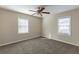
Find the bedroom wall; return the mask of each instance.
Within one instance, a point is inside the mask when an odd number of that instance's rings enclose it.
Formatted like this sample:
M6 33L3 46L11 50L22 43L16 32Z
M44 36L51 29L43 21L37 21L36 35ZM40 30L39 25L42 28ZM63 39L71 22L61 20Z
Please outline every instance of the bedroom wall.
M74 45L79 46L79 9L75 9L73 10L64 12L54 15L45 15L43 19L43 36L48 38L51 39L63 42ZM65 16L71 16L71 36L66 36L65 34L63 35L59 34L57 30L58 30L57 21L58 18L63 17Z
M20 41L29 39L41 36L41 25L42 27L41 22L42 21L41 18L39 18L27 15L16 12L6 10L2 9L0 9L0 46L12 43ZM19 16L23 16L27 18L25 19L28 19L29 23L29 33L23 34L18 34L18 22L17 21Z

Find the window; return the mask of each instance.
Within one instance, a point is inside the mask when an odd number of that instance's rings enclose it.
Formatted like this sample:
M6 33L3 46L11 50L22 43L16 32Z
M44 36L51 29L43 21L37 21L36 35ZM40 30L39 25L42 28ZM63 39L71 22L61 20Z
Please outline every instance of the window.
M18 19L18 33L28 33L28 20L26 18L20 17Z
M71 19L70 17L63 17L65 18L58 19L58 33L60 33L64 34L71 35L71 21L70 23Z

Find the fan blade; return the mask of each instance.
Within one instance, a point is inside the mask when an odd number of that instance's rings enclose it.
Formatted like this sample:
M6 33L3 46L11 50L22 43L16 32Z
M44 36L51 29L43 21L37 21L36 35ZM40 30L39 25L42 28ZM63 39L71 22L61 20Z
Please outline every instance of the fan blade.
M31 10L28 11L36 12L37 11Z
M42 16L41 12L40 15Z
M46 8L41 8L40 11L41 12Z
M33 15L37 14L35 13L31 14Z
M50 14L50 12L49 12L43 12L41 13Z

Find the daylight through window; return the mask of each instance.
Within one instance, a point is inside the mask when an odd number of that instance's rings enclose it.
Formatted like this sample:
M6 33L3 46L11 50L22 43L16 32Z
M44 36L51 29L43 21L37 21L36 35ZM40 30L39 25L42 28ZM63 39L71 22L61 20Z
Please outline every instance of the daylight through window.
M28 33L28 20L25 18L19 17L18 20L18 33Z
M71 19L70 17L66 17L64 18L58 19L58 32L64 34L71 35L71 21L70 23Z

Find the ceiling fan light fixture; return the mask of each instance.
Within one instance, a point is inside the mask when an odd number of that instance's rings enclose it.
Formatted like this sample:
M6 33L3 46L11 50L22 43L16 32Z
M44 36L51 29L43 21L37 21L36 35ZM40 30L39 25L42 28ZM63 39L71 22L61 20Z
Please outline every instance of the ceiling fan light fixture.
M50 12L44 12L42 11L46 9L43 7L38 7L38 10L37 11L31 10L28 11L37 12L31 15L35 15L35 14L43 16L42 14L50 14Z

